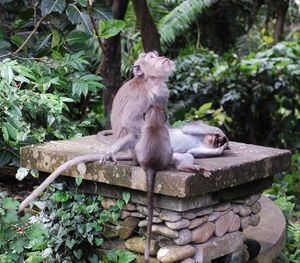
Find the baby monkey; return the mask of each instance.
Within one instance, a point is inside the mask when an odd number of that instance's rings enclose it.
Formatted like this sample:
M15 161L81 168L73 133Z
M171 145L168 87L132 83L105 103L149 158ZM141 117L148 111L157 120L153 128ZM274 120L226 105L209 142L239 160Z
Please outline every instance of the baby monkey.
M153 201L155 176L157 171L165 169L172 161L173 151L172 149L168 130L166 126L167 116L164 109L158 104L155 104L150 106L144 115L145 122L141 130L141 136L135 147L135 152L137 160L140 165L145 171L147 179L147 189L148 211L147 234L145 252L145 261L149 262L150 245L152 233L153 209Z

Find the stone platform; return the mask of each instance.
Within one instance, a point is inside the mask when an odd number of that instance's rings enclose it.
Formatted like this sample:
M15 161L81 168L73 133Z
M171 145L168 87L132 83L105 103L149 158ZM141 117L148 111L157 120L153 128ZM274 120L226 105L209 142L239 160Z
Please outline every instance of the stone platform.
M243 262L243 231L251 226L256 227L259 223L261 206L258 200L262 191L272 185L273 175L287 170L290 165L290 151L234 142L230 142L230 149L220 157L196 159L196 163L211 171L211 177L205 178L198 174L180 172L175 170L161 171L157 173L155 185L153 235L154 233L153 257L152 262L192 262L204 263L229 255L236 262ZM147 221L146 175L140 167L134 167L131 162L120 161L117 165L110 163L101 166L97 161L86 164L82 163L68 170L63 173L65 181L72 187L73 182L71 178L80 175L85 179L80 187L81 191L104 195L103 207L107 208L121 198L123 192L131 192L130 204L122 212L120 223L124 230L114 234L116 244L120 245L120 238L128 249L142 254L145 241L139 237L144 234ZM96 136L89 136L70 140L49 142L41 145L28 146L21 148L21 167L34 168L47 173L53 172L59 165L76 156L84 154L105 152L109 147L96 140ZM128 229L133 231L124 231Z

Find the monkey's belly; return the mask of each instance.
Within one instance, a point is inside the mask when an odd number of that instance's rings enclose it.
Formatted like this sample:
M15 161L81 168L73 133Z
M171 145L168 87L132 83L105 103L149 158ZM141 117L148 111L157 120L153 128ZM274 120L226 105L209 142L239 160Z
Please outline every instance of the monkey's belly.
M180 153L184 153L188 151L189 149L196 148L196 147L201 145L202 143L202 136L197 136L183 133L181 129L169 129L170 140L171 142L171 146L174 152Z

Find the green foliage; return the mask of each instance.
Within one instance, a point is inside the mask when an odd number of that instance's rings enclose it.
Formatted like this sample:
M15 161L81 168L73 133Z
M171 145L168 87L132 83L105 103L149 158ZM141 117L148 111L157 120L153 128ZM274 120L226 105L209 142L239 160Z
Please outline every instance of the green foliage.
M172 114L174 119L182 119L184 111L188 110L193 112L201 105L208 102L212 102L213 108L223 108L225 115L232 117L231 129L227 129L230 138L255 143L299 149L300 145L299 133L300 121L300 66L298 60L300 53L300 42L282 42L267 50L256 54L251 54L241 59L234 53L225 54L223 58L206 50L201 50L197 54L181 56L177 61L177 74L170 82L172 89L172 100L177 102Z
M0 262L21 262L21 260L27 260L24 262L35 262L37 263L42 262L45 257L42 252L47 246L48 233L42 224L36 223L30 224L29 215L27 215L20 217L17 213L19 202L7 196L3 193L0 193Z
M198 19L199 15L203 13L205 9L217 2L216 0L206 0L202 1L192 0L186 0L181 3L165 16L159 21L158 29L161 36L161 43L163 47L169 45L175 41L176 37L186 31L190 26L190 25Z
M47 248L47 256L50 262L72 262L79 260L87 259L91 262L98 262L102 259L104 262L129 263L137 257L132 253L127 251L115 250L102 253L99 249L109 236L108 229L120 229L118 222L121 210L128 201L131 196L127 193L123 194L124 200L118 200L115 205L106 210L101 206L102 196L86 195L71 191L64 190L62 184L54 184L48 191L41 200L34 204L41 210L39 214L31 219L34 222L39 222L44 223L49 233ZM76 180L77 185L80 183Z
M70 111L70 106L74 105L90 92L96 93L98 90L103 88L100 77L89 73L89 64L82 53L68 54L63 55L58 52L53 52L52 58L47 58L37 61L34 60L21 63L16 60L8 59L4 59L0 66L0 143L0 165L4 165L12 161L16 164L18 163L18 154L17 149L22 145L40 142L51 139L62 139L81 135L86 132L84 128L89 122L83 122L75 121L75 119L80 119L80 111L74 110Z

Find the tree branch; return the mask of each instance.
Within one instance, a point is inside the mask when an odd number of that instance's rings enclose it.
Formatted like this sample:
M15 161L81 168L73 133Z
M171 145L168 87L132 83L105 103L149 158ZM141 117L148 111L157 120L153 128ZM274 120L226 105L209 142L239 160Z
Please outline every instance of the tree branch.
M34 29L33 30L26 39L20 47L13 53L11 54L14 55L15 55L20 52L29 41L35 33L37 30L42 21L44 20L47 15L44 16L43 15L37 23Z

